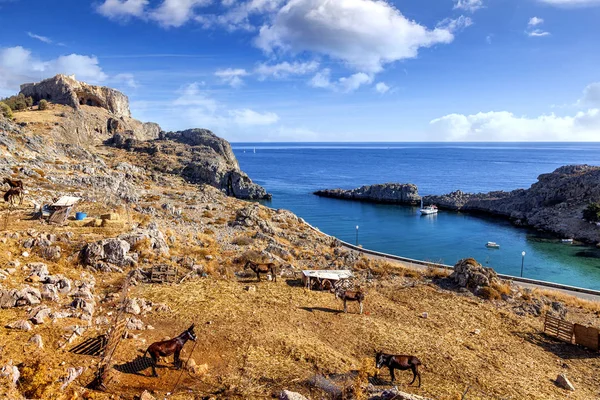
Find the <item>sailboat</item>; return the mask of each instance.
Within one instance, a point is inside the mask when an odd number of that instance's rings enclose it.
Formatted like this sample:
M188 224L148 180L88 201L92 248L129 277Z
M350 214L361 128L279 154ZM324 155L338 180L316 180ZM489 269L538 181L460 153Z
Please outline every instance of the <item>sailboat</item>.
M438 208L434 205L430 205L426 207L423 206L423 199L421 199L421 206L419 212L420 210L421 215L426 215L437 214L438 212Z
M254 147L253 152L256 153L256 148L255 149Z

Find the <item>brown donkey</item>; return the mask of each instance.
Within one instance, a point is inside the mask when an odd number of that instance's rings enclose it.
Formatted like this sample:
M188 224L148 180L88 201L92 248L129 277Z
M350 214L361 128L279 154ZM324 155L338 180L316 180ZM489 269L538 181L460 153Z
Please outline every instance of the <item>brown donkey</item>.
M10 204L11 206L15 205L18 201L20 205L23 201L23 192L21 188L13 188L11 187L4 195L4 200Z
M143 357L145 357L148 352L152 359L152 376L157 377L156 367L159 357L166 357L174 354L174 359L173 363L176 369L180 369L181 365L180 354L183 347L188 340L196 341L197 338L194 332L194 323L188 329L173 339L162 341L152 343L147 349Z
M418 370L419 365L423 365L417 357L408 355L393 355L380 352L377 352L375 357L376 367L378 370L385 366L389 368L392 383L395 380L394 369L402 370L406 370L410 369L413 373L413 379L410 384L411 385L414 383L417 377L419 381L418 386L419 388L421 385L421 376Z
M363 312L363 303L365 299L366 294L363 290L359 289L355 290L340 290L335 290L335 297L343 300L344 306L344 312L347 313L347 301L355 301L359 303L360 310L360 314L364 313Z
M9 184L8 185L12 188L18 188L23 189L23 184L22 180L13 180L9 178L5 177L3 181L3 183Z
M276 282L276 267L275 263L256 263L248 260L244 266L244 269L250 268L251 270L255 272L257 276L257 279L260 283L260 273L268 273L270 272L273 277L273 281Z

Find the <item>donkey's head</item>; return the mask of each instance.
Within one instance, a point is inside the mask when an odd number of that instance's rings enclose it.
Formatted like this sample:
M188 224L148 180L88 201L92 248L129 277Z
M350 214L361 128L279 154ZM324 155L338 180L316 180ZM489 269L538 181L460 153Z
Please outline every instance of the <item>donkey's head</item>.
M383 367L385 365L386 361L386 356L383 352L379 351L377 351L375 356L376 368L379 369Z
M193 341L196 341L197 339L197 337L194 332L194 328L195 324L192 324L186 331L187 334L189 339Z

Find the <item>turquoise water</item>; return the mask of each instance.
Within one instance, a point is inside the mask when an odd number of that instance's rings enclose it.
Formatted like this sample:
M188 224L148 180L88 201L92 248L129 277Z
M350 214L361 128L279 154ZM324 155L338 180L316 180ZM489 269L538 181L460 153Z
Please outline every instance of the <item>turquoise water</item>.
M316 197L311 193L318 189L342 187L348 189L367 184L390 182L416 183L422 195L447 193L458 189L468 192L481 192L527 188L537 180L537 176L567 164L586 164L600 165L600 143L536 144L452 144L392 143L331 144L233 143L233 148L242 168L256 182L264 186L274 196L269 207L289 209L326 233L352 243L356 243L356 228L358 224L358 242L366 248L407 257L444 263L452 265L461 258L472 257L504 274L520 276L522 260L525 277L596 289L600 289L600 248L563 244L556 238L516 227L501 219L444 211L432 216L421 216L414 207L372 204ZM499 243L500 249L494 250L484 247L487 240ZM524 260L520 254L526 252Z

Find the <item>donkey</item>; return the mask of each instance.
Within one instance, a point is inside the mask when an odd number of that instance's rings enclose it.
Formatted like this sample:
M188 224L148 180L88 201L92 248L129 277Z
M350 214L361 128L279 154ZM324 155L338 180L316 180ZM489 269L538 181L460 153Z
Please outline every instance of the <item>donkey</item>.
M390 372L392 383L395 379L394 369L403 370L401 371L410 369L413 373L413 379L410 383L411 386L415 381L418 376L419 383L417 387L421 387L421 376L418 367L423 364L417 357L408 355L392 355L381 352L377 352L375 357L376 367L378 370L385 366L387 366Z
M341 289L343 290L335 290L335 297L343 300L344 306L344 312L347 313L347 301L355 301L359 303L360 310L360 314L364 313L363 312L363 303L365 299L366 293L362 289L352 290L347 290Z
M162 341L152 343L147 349L143 356L144 358L148 352L152 359L152 376L157 377L156 367L159 357L167 357L174 353L174 361L173 363L176 369L180 369L182 363L180 359L180 354L183 347L188 340L196 341L197 338L194 332L194 328L195 324L192 324L189 328L173 339Z
M245 269L249 268L256 273L258 282L260 282L260 273L268 273L270 272L273 277L273 281L276 282L276 267L275 263L256 263L248 260L244 266L244 270Z
M11 187L4 195L4 200L10 204L11 206L15 205L18 201L20 205L21 204L23 200L23 193L22 189L17 187L15 188Z
M6 176L2 182L7 184L12 188L18 188L23 189L23 184L22 180L13 180L7 177Z

